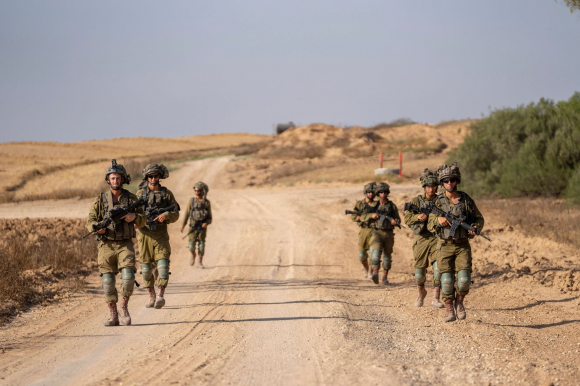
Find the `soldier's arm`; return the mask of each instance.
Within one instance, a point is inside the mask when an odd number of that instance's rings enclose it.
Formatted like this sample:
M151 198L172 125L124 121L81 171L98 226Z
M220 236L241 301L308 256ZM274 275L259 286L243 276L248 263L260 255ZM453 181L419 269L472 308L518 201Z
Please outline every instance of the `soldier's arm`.
M410 226L418 223L422 223L423 222L419 220L419 214L416 214L410 211L405 211L404 214L404 220L406 225ZM416 197L411 200L411 204L416 205L414 206L420 207L420 205L419 201Z
M363 206L361 201L357 201L355 204L354 209L354 211L359 211L362 209L362 205ZM358 215L356 214L351 214L351 217L352 221L357 222L357 219ZM361 220L362 222L362 219Z
M471 225L481 229L483 229L485 221L483 216L475 204L475 202L473 202L474 214L473 212L474 217L474 221Z
M430 232L435 233L436 233L439 227L438 216L437 214L431 213L430 214L427 221L427 228ZM438 202L433 203L438 207L440 207L440 205L438 205Z
M176 200L172 192L168 192L170 197L170 203L176 205L176 210L167 212L165 212L165 222L169 224L169 223L173 223L177 221L179 218L179 205Z
M400 221L402 221L401 220L398 209L395 203L393 201L392 204L394 214L394 218Z
M140 228L146 225L146 217L143 210L143 206L141 205L135 209L135 214L136 216L133 222L134 222L137 227ZM139 199L141 195L140 196L139 191L135 199L130 199L129 203L132 204Z
M86 226L89 231L93 231L93 230L92 226L95 225L100 222L101 218L100 218L98 209L99 205L100 196L97 196L94 200L90 208L89 214Z
M184 217L183 216L182 224L181 228L184 229L187 224L190 218L189 214L191 213L191 199L189 199L188 202Z
M209 225L210 224L212 223L212 217L211 204L209 200L207 200L208 208L208 215L207 219L204 222Z

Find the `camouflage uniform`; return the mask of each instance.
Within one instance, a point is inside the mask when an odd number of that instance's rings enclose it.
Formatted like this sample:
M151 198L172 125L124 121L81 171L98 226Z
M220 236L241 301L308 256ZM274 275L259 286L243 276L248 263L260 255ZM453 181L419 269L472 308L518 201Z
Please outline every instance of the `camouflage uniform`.
M197 222L205 223L208 225L212 223L212 216L211 203L205 196L200 200L193 196L189 201L186 211L187 215L183 217L182 228L186 227L189 221L191 227ZM196 244L197 244L199 256L204 256L205 252L205 243L207 232L207 228L196 229L188 235L188 240L189 242L188 247L192 253L195 253Z
M359 259L365 268L368 269L369 250L370 250L372 241L373 229L368 222L362 222L358 214L351 214L351 219L360 227L358 237ZM368 209L369 206L374 208L377 206L377 202L373 200L370 204L367 201L367 197L356 202L354 208L353 212L362 212L361 216L370 213ZM377 185L373 182L366 184L363 188L363 193L367 196L368 193L374 193L375 186Z

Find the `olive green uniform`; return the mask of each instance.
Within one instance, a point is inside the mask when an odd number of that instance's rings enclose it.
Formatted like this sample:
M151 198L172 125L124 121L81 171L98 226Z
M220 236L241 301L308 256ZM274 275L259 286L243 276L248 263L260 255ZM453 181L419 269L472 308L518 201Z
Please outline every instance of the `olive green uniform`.
M164 213L165 219L163 223L156 222L155 226L156 230L151 230L150 225L146 223L139 228L138 240L140 255L140 261L142 265L142 272L145 283L145 288L150 288L156 286L165 288L168 284L168 277L162 277L160 270L156 284L153 276L143 272L143 264L148 264L152 269L157 265L158 261L166 259L169 265L171 250L167 228L168 224L176 222L179 217L179 205L171 191L164 187L160 187L160 191L151 191L147 185L142 189L136 193L139 198L147 196L147 208L165 208L174 204L176 205L176 210L170 211Z
M421 270L416 272L416 277L418 272L423 271L423 275L429 264L433 265L434 276L433 279L433 286L437 287L441 286L435 255L438 236L427 229L428 217L426 221L419 220L419 215L407 210L404 219L407 226L414 231L413 248L413 254L415 262L414 268ZM412 198L411 204L421 208L432 201L428 199L425 194Z
M108 226L104 235L97 235L98 247L98 263L100 275L107 274L115 275L124 268L128 268L135 272L135 252L132 239L136 236L133 224L141 227L146 221L142 210L140 206L135 212L136 216L134 222L129 223L123 222L115 227L114 224ZM89 216L87 222L87 230L93 231L92 226L97 224L105 219L108 215L109 210L119 207L126 207L134 203L138 199L135 195L124 189L123 188L117 204L113 204L113 197L111 191L102 193L94 199L90 209ZM118 293L115 287L113 291L105 292L105 301L118 303ZM130 297L133 291L132 282L130 286L122 285L122 295L126 297Z
M362 262L368 259L368 252L371 247L372 238L373 234L373 230L368 221L363 223L362 218L357 221L358 215L352 214L351 216L352 220L358 224L360 228L358 236L359 260ZM376 201L374 201L369 204L365 199L356 202L354 207L354 211L359 212L364 212L360 215L370 213L367 209L367 205L374 207L378 206Z
M361 221L368 222L373 229L373 234L371 243L372 253L371 260L373 268L379 268L382 253L383 257L383 268L387 271L391 269L392 257L394 242L394 226L387 220L385 226L381 228L378 219L372 219L373 212L361 215ZM391 201L387 199L385 205L380 205L380 201L377 201L377 211L386 211L388 216L400 221L400 218L398 210L395 204Z
M189 221L191 228L197 223L200 225L205 222L208 225L212 223L212 214L210 201L204 197L201 201L193 197L189 201L186 210L186 214L183 218L182 227L184 229ZM189 233L188 238L189 243L188 247L192 253L195 253L196 242L198 245L198 253L200 256L204 256L205 248L205 243L207 232L207 227L202 229L197 228L191 233Z
M438 235L435 255L441 276L443 295L443 300L455 300L455 291L460 295L467 295L470 287L472 266L472 254L469 239L474 238L463 228L459 226L452 238L449 234L450 226L443 227L439 225L437 214L431 213L428 220L428 230ZM434 201L434 205L457 216L465 216L465 223L482 229L484 225L484 219L474 202L466 193L459 191L459 201L456 205L444 194L439 195ZM454 275L457 271L457 283L455 283Z

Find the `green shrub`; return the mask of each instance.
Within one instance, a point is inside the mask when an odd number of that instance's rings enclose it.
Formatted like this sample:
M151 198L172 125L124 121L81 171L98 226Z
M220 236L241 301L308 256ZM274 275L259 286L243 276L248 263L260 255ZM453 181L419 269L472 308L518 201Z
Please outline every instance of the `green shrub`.
M556 103L543 98L539 102L515 108L505 108L492 111L488 117L472 124L471 134L466 137L464 143L451 153L449 159L460 162L462 176L462 189L479 196L497 194L506 197L529 196L559 196L563 194L572 197L579 188L571 185L580 183L580 177L573 177L579 174L576 170L580 162L580 93L576 92L569 100Z

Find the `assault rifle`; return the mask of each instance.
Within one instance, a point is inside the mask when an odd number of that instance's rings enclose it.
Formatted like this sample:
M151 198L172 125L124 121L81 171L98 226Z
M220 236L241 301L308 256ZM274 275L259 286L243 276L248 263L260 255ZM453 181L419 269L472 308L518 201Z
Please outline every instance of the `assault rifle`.
M452 238L455 234L456 230L460 227L473 232L477 235L482 237L491 242L492 240L485 236L486 235L481 234L482 230L466 223L465 218L459 217L450 213L444 211L431 203L424 208L420 208L410 203L406 203L404 210L409 210L415 213L422 213L428 215L431 213L434 213L441 217L446 218L451 225L450 229L449 234Z
M428 217L431 212L430 205L429 203L428 206L424 207L419 207L411 203L405 203L404 207L404 211L410 211L416 214L423 214L427 216Z
M201 220L199 221L195 221L192 226L191 225L189 232L181 239L184 239L190 234L197 230L201 230L200 231L204 228L202 228L203 221Z
M173 211L176 209L176 205L174 204L164 208L150 207L147 208L145 213L150 230L156 230L156 227L155 220L159 215L164 213L167 212Z
M142 198L130 205L126 208L119 207L109 210L108 215L106 218L97 224L93 224L92 227L93 230L81 238L83 239L94 233L98 232L99 230L107 228L111 223L115 227L124 221L122 218L123 217L130 213L134 213L136 208L145 204L145 200Z
M384 228L387 221L390 223L393 219L396 220L396 225L400 230L401 228L400 220L394 218L387 215L387 212L379 210L376 208L371 206L367 203L365 203L365 207L362 211L357 211L345 210L345 214L355 214L358 216L362 215L364 211L371 213L375 213L379 215L378 221L381 228Z

